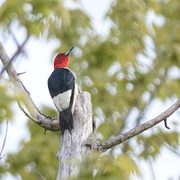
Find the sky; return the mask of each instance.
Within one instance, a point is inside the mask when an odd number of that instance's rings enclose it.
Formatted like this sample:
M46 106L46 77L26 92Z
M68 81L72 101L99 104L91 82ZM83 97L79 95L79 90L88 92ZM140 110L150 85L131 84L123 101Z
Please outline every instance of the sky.
M48 91L47 84L47 80L51 72L53 71L52 60L55 55L53 51L57 44L55 41L49 41L48 43L42 39L37 40L32 38L25 47L25 51L28 51L28 57L21 57L16 60L15 66L18 72L26 72L25 74L21 75L21 79L30 93L32 98L39 108L42 104L47 104L54 107L53 103ZM28 141L30 137L26 127L27 120L23 113L19 109L15 104L14 109L17 118L13 120L9 125L7 140L4 152L5 156L9 152L14 152L18 150L20 140L23 138ZM92 22L97 32L105 36L108 32L109 22L103 18L109 7L112 1L113 0L105 0L101 1L93 0L81 0L81 6L87 13L92 19ZM175 177L172 179L178 179L179 170L180 164L180 160L176 155L171 153L164 148L161 154L156 161L152 161L155 172L156 180L165 180L171 177ZM147 119L151 119L167 108L172 104L172 101L168 101L165 104L159 101L155 101L149 111L147 112L148 116ZM138 163L142 170L142 178L137 178L133 177L132 180L152 180L152 177L149 172L149 165L144 161L139 161ZM11 38L9 38L5 35L0 36L0 41L2 41L7 52L10 57L13 53L15 49L14 45ZM15 25L14 29L18 29L18 30L22 35L18 36L18 40L21 42L23 39L23 30L19 30ZM2 138L5 131L5 125L0 135L0 148L2 143L3 138ZM177 114L175 114L169 118L169 122L174 119L178 120L177 119ZM7 175L6 179L10 180L14 180L12 176ZM67 6L71 6L70 0L67 0ZM159 126L163 127L163 124L159 125ZM132 128L131 126L128 127Z

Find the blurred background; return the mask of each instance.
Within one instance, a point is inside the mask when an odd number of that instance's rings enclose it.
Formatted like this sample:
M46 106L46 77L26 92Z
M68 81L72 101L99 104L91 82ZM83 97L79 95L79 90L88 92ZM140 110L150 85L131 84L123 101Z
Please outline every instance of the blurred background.
M180 96L180 4L178 0L67 0L37 0L26 1L22 0L0 0L0 39L13 63L18 73L25 72L20 77L37 105L42 112L53 117L58 116L47 88L47 80L53 69L53 59L57 52L65 51L73 45L77 47L70 59L69 66L75 74L78 84L82 89L91 93L93 106L93 115L96 121L97 129L97 136L102 139L106 139L112 136L126 131L158 115L177 100ZM86 162L78 179L100 179L164 180L169 179L180 179L180 132L180 112L178 111L167 120L171 130L166 130L163 123L113 148L100 157L93 157ZM26 118L17 105L14 89L8 78L6 73L1 73L0 80L0 149L2 148L8 122L7 139L0 160L0 179L14 180L19 179L37 180L42 179L56 179L58 164L56 157L59 146L59 132L48 132L44 136L44 130ZM4 68L0 63L0 71Z

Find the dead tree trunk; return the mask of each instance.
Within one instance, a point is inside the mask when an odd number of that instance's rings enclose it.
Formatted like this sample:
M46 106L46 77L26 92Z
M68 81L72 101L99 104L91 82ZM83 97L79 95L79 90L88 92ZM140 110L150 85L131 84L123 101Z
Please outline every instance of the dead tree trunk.
M76 102L75 109L73 117L74 117L74 126L71 135L67 129L64 133L63 137L61 137L61 143L59 153L58 151L59 165L57 179L58 180L66 179L70 177L74 177L78 176L79 173L82 160L91 152L91 149L84 145L85 142L92 132L93 131L92 120L92 112L91 97L89 93L85 92L83 92L79 90L78 95Z

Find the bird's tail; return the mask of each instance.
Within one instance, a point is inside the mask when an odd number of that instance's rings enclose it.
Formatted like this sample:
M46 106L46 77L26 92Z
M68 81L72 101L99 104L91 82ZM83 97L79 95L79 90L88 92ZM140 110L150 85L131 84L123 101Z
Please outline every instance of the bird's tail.
M69 129L70 135L73 128L73 117L72 110L72 106L74 99L75 84L74 87L72 89L72 93L70 99L70 104L68 108L64 110L59 113L59 119L60 127L62 135L63 137L64 132L67 128L68 131Z
M69 130L70 134L71 132L71 131L73 128L73 117L70 106L69 108L60 112L59 120L60 122L60 127L62 135L64 134L64 132L66 129Z

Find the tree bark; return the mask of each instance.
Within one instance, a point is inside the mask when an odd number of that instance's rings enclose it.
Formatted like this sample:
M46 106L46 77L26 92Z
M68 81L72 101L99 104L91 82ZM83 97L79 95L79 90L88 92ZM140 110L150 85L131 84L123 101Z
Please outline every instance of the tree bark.
M87 157L90 152L91 154L91 149L87 146L84 145L86 140L91 134L93 132L92 111L91 97L89 93L85 92L83 92L79 90L78 95L76 102L75 109L73 117L74 121L74 125L71 135L68 130L65 131L63 136L61 137L61 141L60 150L58 153L59 163L59 167L58 171L57 180L59 180L66 179L70 177L74 177L78 176L80 169L81 163L85 157Z

